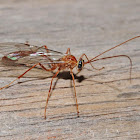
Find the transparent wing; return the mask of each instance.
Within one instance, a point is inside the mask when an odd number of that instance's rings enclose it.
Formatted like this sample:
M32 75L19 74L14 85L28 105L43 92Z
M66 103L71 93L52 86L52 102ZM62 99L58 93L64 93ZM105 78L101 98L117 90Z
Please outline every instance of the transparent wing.
M16 77L22 74L23 73L32 66L37 63L39 63L43 64L46 68L50 68L52 63L54 64L63 63L65 63L61 61L61 59L64 55L63 53L56 51L48 49L46 46L42 46L40 47L22 43L14 43L9 42L5 43L0 43L0 77ZM29 73L24 76L26 77L45 77L47 72L44 70L42 70L39 66L33 69Z

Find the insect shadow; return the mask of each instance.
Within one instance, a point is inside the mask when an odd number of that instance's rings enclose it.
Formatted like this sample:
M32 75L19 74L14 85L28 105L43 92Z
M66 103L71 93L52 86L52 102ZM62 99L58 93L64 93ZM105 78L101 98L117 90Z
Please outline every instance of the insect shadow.
M53 89L54 90L57 83L59 79L69 80L73 80L72 79L71 75L69 71L63 71L59 73L56 78L57 78L54 84ZM32 79L26 79L28 80L22 81L22 80L17 82L17 83L11 85L5 88L7 88L7 89L11 87L17 85L15 84L20 84L25 83L30 81L41 80L49 78L52 78L52 76L48 76L44 77L39 77L41 78L34 77L33 80L31 77L27 77L25 78L30 78ZM77 76L77 74L74 74L75 80L80 83L84 80L86 79L88 79L83 76L84 75ZM54 74L53 72L52 74Z
M72 80L72 75L71 77L70 71L62 71L64 72L60 72L57 76L58 79L71 80ZM77 74L74 74L74 78L75 78L77 82L81 83L82 81L86 79L83 75L77 76Z
M70 86L71 88L72 86L72 79L71 75L69 71L63 71L59 73L56 78L57 78L55 82L54 83L52 90L54 90L57 83L59 79L70 80L71 81ZM80 83L81 83L83 80L88 79L83 76L84 75L77 76L77 74L74 74L75 80ZM65 86L64 88L66 88Z

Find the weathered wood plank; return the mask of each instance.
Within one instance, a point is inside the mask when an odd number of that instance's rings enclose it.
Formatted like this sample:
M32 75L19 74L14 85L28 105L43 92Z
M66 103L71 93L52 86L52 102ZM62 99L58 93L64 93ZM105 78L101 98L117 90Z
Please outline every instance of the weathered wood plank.
M109 56L121 54L129 55L133 61L132 82L129 82L129 70L130 66L129 61L125 58L117 58L95 62L94 66L98 68L105 67L105 69L101 71L96 71L91 69L90 65L86 65L84 70L75 76L77 96L79 105L80 117L77 118L74 95L71 78L68 72L63 72L58 75L58 80L49 102L47 112L47 119L44 121L44 108L49 88L51 77L50 73L45 75L46 79L37 78L30 77L22 78L20 84L15 82L11 87L0 91L0 139L124 139L140 139L140 51L140 39L136 39L102 56ZM79 1L68 1L62 0L60 1L36 1L15 2L7 1L0 4L0 14L1 18L0 23L0 41L3 42L25 42L27 39L31 44L42 45L47 44L49 48L64 52L70 46L72 54L79 58L82 53L86 53L91 58L108 49L130 38L140 34L140 1L120 1L122 0L114 1L110 0L106 2L102 0L100 1L95 0ZM9 77L4 76L8 71L3 72L6 67L0 66L0 87L5 85L14 79L11 72Z

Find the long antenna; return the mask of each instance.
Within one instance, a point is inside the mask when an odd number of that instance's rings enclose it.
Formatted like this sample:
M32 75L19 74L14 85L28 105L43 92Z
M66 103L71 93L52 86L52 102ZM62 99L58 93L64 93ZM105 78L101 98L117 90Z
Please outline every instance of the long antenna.
M84 63L86 64L90 62L96 58L111 50L116 48L132 40L140 37L140 36L135 36L137 37L134 37L123 42L118 45L115 46L101 53L95 57L90 60Z

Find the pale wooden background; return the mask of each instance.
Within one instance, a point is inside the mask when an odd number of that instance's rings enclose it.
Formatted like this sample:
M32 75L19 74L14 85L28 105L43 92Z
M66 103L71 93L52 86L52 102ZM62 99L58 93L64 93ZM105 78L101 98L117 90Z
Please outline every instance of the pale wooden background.
M15 83L14 85L7 89L0 91L0 139L59 139L57 140L66 139L82 140L87 139L115 139L119 140L136 139L140 139L140 39L137 39L103 55L106 56L121 54L129 55L133 62L132 83L129 82L129 61L125 58L117 59L112 59L104 61L99 61L93 64L94 66L99 68L105 66L105 70L99 72L91 69L89 65L85 66L86 68L76 76L76 89L80 113L80 117L77 119L73 89L71 85L71 80L68 75L68 73L61 73L58 77L59 79L49 102L47 113L47 120L43 119L45 102L48 92L51 77L50 73L45 75L46 79L28 78L21 79L22 83L20 84ZM65 52L68 47L71 48L72 54L79 58L82 53L86 53L91 58L108 49L134 36L140 35L140 0L107 0L68 0L44 0L40 1L36 0L32 1L27 0L25 1L8 0L6 1L0 1L0 42L23 42L28 41L32 44L39 45L47 44L49 48L59 51ZM1 73L0 82L0 86L3 86L13 80L15 77L5 77L5 75ZM4 67L0 67L1 71L4 71Z

